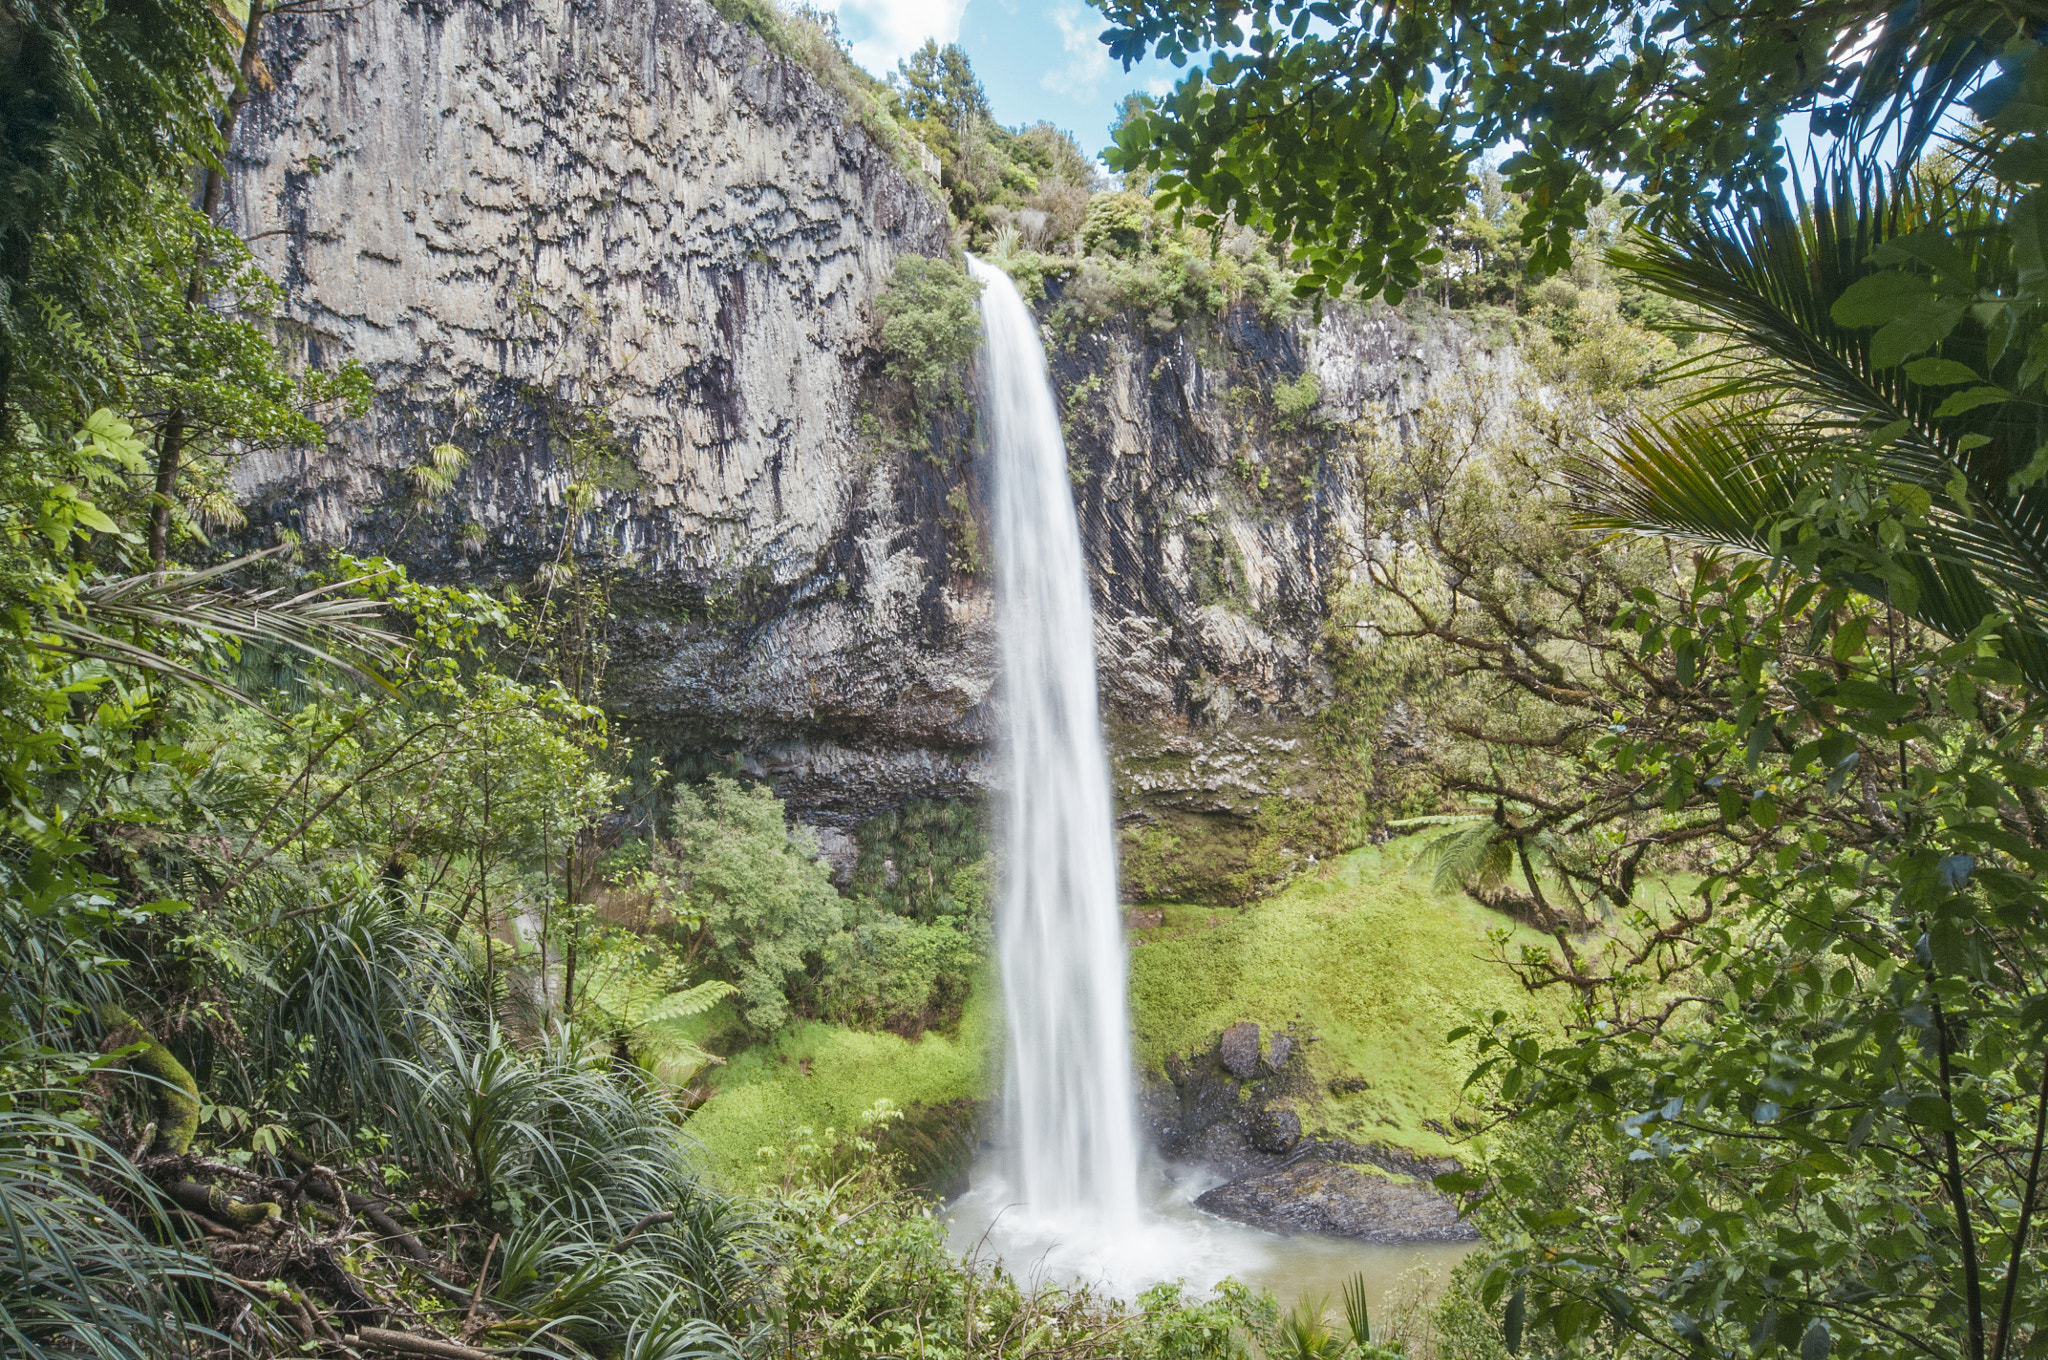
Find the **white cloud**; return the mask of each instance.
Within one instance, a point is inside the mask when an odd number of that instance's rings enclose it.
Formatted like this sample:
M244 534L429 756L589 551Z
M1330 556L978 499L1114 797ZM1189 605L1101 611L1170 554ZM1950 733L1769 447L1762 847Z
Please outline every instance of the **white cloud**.
M845 28L864 34L851 45L850 56L867 70L884 75L894 70L897 61L915 51L929 37L943 44L956 42L967 0L827 0L818 7L838 13Z
M1099 41L1101 18L1077 4L1065 4L1049 13L1061 33L1062 44L1070 59L1065 66L1047 71L1041 79L1040 85L1049 91L1083 101L1093 99L1098 84L1111 73L1111 63L1107 48Z

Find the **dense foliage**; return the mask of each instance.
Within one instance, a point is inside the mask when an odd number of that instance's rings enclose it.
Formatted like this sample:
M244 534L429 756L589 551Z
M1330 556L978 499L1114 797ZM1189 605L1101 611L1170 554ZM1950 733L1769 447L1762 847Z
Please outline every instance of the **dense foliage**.
M1719 205L1764 203L1787 172L1779 120L1806 113L1814 130L1878 141L1894 129L1909 150L1925 143L1955 95L1970 88L2009 41L2032 36L2042 17L2037 7L1954 0L1918 5L1762 0L1700 8L1637 0L1521 0L1400 8L1310 0L1213 5L1177 0L1107 0L1109 52L1128 65L1149 53L1184 67L1208 52L1152 114L1127 124L1111 157L1113 168L1155 175L1164 200L1206 222L1228 217L1270 230L1309 263L1303 287L1399 297L1416 286L1439 248L1431 234L1461 213L1466 173L1478 157L1507 149L1507 185L1528 199L1520 234L1539 275L1562 267L1611 179L1665 221L1683 220Z
M705 1013L729 997L755 1028L774 1027L795 1008L912 1030L956 1016L986 937L979 832L957 809L927 809L877 833L917 883L885 875L846 904L769 793L718 779L658 796L661 771L626 748L599 707L604 587L554 563L497 597L415 583L399 568L279 543L233 556L220 542L244 531L223 479L226 458L263 442L315 443L364 391L359 374L295 370L270 343L274 286L184 190L256 83L249 33L205 5L8 6L0 18L8 67L0 480L0 1347L20 1356L352 1353L672 1357L812 1350L900 1326L899 1292L843 1270L858 1250L883 1252L933 1299L921 1318L942 1354L976 1354L1071 1324L1133 1356L1235 1353L1257 1318L1164 1298L1139 1311L1032 1289L948 1257L923 1205L894 1189L887 1160L860 1158L871 1199L852 1228L831 1194L737 1201L699 1181L685 1130ZM564 535L609 446L602 412L562 421L558 454L574 476ZM422 496L446 488L460 455L434 448L413 469ZM791 1184L818 1181L796 1147Z
M1891 180L1845 166L1800 200L1765 197L1728 216L1658 223L1613 259L1638 285L1673 300L1704 352L1657 383L1582 407L1556 374L1520 408L1441 399L1406 452L1375 463L1389 494L1385 527L1361 546L1360 619L1399 700L1382 711L1423 759L1402 773L1437 827L1424 863L1552 936L1548 949L1499 940L1502 965L1572 1000L1564 1030L1481 1016L1473 1086L1498 1121L1446 1188L1469 1195L1494 1244L1480 1302L1500 1313L1510 1348L1529 1337L1558 1352L1885 1354L1996 1360L2037 1349L2048 1318L2038 1239L2048 1092L2048 989L2038 881L2043 855L2037 484L2038 323L2030 256L2036 52L2010 46L2006 77L1980 91L1981 140ZM1429 693L1412 678L1447 671L1453 683ZM1588 524L1650 540L1594 540Z

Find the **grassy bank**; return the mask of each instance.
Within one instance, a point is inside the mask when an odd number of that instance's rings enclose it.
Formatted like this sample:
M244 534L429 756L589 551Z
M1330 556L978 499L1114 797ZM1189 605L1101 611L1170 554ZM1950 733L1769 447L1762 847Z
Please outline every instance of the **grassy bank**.
M1477 1007L1524 1012L1535 1003L1505 972L1489 962L1485 932L1508 922L1461 896L1435 896L1424 878L1408 872L1415 845L1405 841L1359 850L1329 862L1248 911L1167 905L1161 925L1134 933L1131 1005L1139 1060L1157 1073L1169 1054L1203 1047L1224 1027L1247 1018L1270 1030L1296 1023L1319 1040L1307 1048L1316 1090L1297 1107L1306 1128L1363 1142L1380 1142L1432 1156L1452 1153L1452 1142L1429 1123L1453 1129L1459 1089L1471 1066L1468 1049L1447 1047L1443 1036ZM1367 1089L1333 1094L1329 1084L1338 1078L1364 1081Z
M1277 895L1244 910L1167 905L1161 926L1133 934L1131 990L1137 1059L1156 1073L1169 1053L1205 1046L1224 1026L1249 1018L1270 1031L1296 1023L1319 1039L1307 1048L1316 1091L1299 1105L1305 1128L1436 1156L1452 1152L1452 1141L1429 1124L1451 1128L1470 1057L1444 1043L1444 1034L1477 1007L1525 1011L1534 1004L1512 979L1487 960L1486 931L1507 923L1463 897L1433 895L1426 879L1407 872L1414 843L1399 842L1330 860ZM742 1052L708 1076L717 1093L690 1121L706 1169L725 1183L744 1188L780 1165L780 1151L798 1128L847 1127L879 1098L904 1107L985 1098L994 1088L1000 995L992 981L977 987L955 1032L908 1039L811 1022ZM1332 1079L1363 1080L1367 1089L1332 1094ZM716 1013L702 1018L707 1034L727 1022ZM761 1147L778 1150L764 1162Z
M994 986L977 986L953 1034L928 1032L914 1042L891 1033L864 1031L814 1022L797 1025L769 1042L743 1050L708 1078L718 1093L692 1116L688 1128L701 1144L701 1165L721 1182L740 1189L757 1183L765 1172L781 1170L781 1152L797 1128L849 1127L880 1098L900 1106L935 1105L983 1097L991 1086L991 1054L1000 1023ZM776 1149L768 1160L758 1154L764 1147Z

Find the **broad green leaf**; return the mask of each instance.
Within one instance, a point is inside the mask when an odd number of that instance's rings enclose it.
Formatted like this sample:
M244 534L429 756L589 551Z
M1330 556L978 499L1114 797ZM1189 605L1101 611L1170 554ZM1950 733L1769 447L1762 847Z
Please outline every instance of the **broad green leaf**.
M2025 299L2036 299L2048 288L2048 234L2048 214L2043 213L2043 196L2048 190L2036 189L2016 204L2008 216L2006 226L2012 242L2013 260L2018 270L2019 295Z
M1840 325L1854 327L1882 326L1914 309L1933 296L1932 282L1920 275L1891 270L1869 275L1851 284L1833 304L1830 310L1833 320Z
M1938 229L1929 228L1913 232L1884 243L1871 252L1873 262L1892 264L1916 261L1926 264L1945 275L1966 275L1974 272L1974 266L1969 257L1947 233Z
M1985 379L1968 365L1947 358L1924 358L1907 363L1904 370L1907 377L1915 383L1925 386L1950 386L1968 383L1981 383Z
M1967 310L1967 303L1961 300L1943 299L1928 295L1910 310L1904 312L1880 327L1871 340L1870 359L1873 366L1881 369L1893 367L1947 338Z
M2039 482L2044 475L2048 475L2048 444L2044 444L2021 470L2013 474L2008 481L2008 492L2015 495Z
M1993 158L1992 165L1993 173L2000 179L2011 184L2037 184L2048 183L2048 140L2038 136L2029 136L2010 143Z
M2009 400L2012 394L2002 387L1986 385L1972 388L1949 396L1937 409L1934 414L1936 418L1948 418L1988 404Z

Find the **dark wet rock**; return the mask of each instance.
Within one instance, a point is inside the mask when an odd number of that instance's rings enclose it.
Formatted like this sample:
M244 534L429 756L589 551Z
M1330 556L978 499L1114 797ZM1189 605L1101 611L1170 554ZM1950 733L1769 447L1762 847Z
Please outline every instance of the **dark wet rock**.
M1272 1039L1266 1061L1270 1070L1277 1074L1285 1067L1293 1052L1294 1042L1287 1034L1276 1034Z
M1315 1233L1380 1243L1477 1241L1473 1225L1459 1219L1455 1203L1423 1182L1393 1176L1378 1168L1309 1157L1271 1172L1212 1189L1194 1201L1200 1209L1266 1230L1282 1233Z
M1240 1081L1248 1081L1255 1076L1260 1058L1259 1045L1260 1028L1255 1022L1245 1021L1231 1026L1222 1033L1217 1043L1217 1054L1224 1068Z
M1302 1129L1300 1118L1292 1109L1280 1107L1260 1110L1251 1119L1249 1125L1250 1143L1259 1151L1271 1153L1285 1153L1294 1149L1301 1139Z

